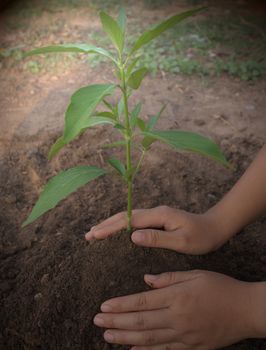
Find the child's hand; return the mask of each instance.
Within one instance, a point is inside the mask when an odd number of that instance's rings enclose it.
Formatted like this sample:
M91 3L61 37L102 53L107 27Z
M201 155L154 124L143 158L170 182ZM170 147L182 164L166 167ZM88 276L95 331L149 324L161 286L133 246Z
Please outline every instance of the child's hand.
M221 274L205 271L190 271L186 272L172 272L155 276L145 275L146 284L158 289L133 295L111 299L103 303L101 307L102 312L94 317L94 323L98 326L107 328L104 337L107 342L132 345L134 350L161 350L165 349L174 350L190 350L217 349L255 335L253 327L252 296L251 289L252 284L239 281Z
M131 237L133 242L138 245L150 247L168 248L182 253L193 254L203 254L216 249L223 245L229 237L223 228L221 223L207 213L199 215L189 213L181 210L175 209L165 206L161 206L152 209L134 210L132 218L132 227L140 229L134 232ZM126 211L115 215L109 218L98 225L93 227L85 236L86 240L94 239L103 239L127 227L127 222Z

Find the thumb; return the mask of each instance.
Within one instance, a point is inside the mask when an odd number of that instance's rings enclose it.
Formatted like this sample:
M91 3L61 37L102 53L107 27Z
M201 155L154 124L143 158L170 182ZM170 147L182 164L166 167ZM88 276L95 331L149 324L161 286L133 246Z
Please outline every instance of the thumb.
M191 270L192 271L190 271L168 272L156 275L146 274L145 273L144 279L147 284L154 288L161 288L169 286L177 283L181 283L187 281L197 278L199 275L199 271L195 270Z
M164 248L173 250L184 253L186 249L187 241L185 236L181 230L169 232L167 231L152 229L145 229L139 230L134 232L131 237L132 241L136 244L141 246L159 248Z

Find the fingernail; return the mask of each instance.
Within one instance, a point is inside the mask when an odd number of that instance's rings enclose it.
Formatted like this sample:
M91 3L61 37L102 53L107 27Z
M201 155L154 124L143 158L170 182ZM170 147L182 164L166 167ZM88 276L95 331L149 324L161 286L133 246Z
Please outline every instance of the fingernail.
M114 336L109 332L105 332L104 335L104 339L108 342L112 342L114 340Z
M102 229L97 230L95 229L93 233L94 237L97 238L102 239L103 233L101 230Z
M132 234L131 238L133 242L138 243L139 243L144 241L144 233L140 231L136 231Z
M90 233L91 232L87 232L85 235L85 239L90 239L91 238L90 235L91 237Z
M158 280L159 276L160 275L154 275L146 274L145 277L148 281L154 282L154 281Z
M112 310L112 306L109 304L102 304L101 307L101 311L104 312L111 312Z
M94 320L94 324L98 325L99 326L103 326L104 324L104 320L99 316L95 316Z
M88 238L92 238L90 236L92 235L92 231L95 231L96 230L96 226L92 226L90 230L91 231L88 231L85 235L86 239L88 236Z

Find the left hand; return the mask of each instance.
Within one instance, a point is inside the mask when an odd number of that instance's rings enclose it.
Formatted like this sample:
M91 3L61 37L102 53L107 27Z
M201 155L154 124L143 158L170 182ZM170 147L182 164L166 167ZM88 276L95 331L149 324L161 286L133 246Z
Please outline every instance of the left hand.
M132 211L132 227L139 230L134 232L131 236L133 243L142 246L158 248L164 248L174 250L181 253L190 254L204 254L217 249L229 239L233 232L227 231L221 221L209 211L203 214L194 214L181 210L172 208L164 205L149 209L136 209ZM99 224L93 227L85 236L85 240L99 239L103 239L120 231L127 228L127 212L120 212L108 218Z
M94 324L108 329L104 334L105 341L112 343L133 345L132 350L206 350L217 349L234 343L252 336L250 300L250 283L242 282L227 276L212 272L194 270L196 271L166 273L155 276L145 275L145 282L156 289L138 294L110 299L101 305L101 313L94 318Z

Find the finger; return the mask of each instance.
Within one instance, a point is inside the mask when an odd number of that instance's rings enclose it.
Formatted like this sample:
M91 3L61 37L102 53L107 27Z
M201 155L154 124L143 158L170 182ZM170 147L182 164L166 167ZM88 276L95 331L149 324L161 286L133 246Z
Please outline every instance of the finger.
M166 219L167 211L167 207L163 206L150 209L139 209L133 210L132 214L132 218L131 222L133 227L137 228L154 227L163 227L165 223ZM109 218L98 225L94 226L85 236L86 239L89 240L93 238L99 239L103 239L127 227L127 216L126 212L121 212Z
M180 283L198 278L201 272L198 270L193 270L189 271L167 272L162 274L154 275L147 274L143 277L146 283L154 288L161 288L169 286L178 283Z
M104 338L107 342L119 344L143 345L155 345L162 344L176 340L176 332L172 329L161 329L157 330L137 331L113 330L107 330L104 334Z
M132 211L132 226L136 228L147 227L163 227L165 222L165 217L167 213L171 209L165 206L158 206L158 207L147 209L136 209ZM127 212L121 212L106 220L100 224L94 227L96 229L105 227L117 221L122 219L126 223Z
M101 223L91 228L91 229L85 236L86 240L89 240L93 238L99 239L103 239L123 229L127 228L128 223L127 214L126 212L120 212L111 217L107 219ZM132 216L136 215L137 212L142 210L137 209L132 212Z
M127 221L126 217L124 217L114 222L109 225L104 226L100 228L95 228L92 232L93 237L97 239L104 239L111 235L118 232L127 227Z
M96 315L94 319L94 322L97 326L107 328L129 330L144 330L161 329L170 327L170 322L166 321L170 319L169 313L169 309L159 309L161 310L143 311L137 312L112 314L110 313L104 313Z
M132 226L135 228L145 228L149 227L158 228L163 228L167 219L168 216L171 209L166 206L160 206L153 208L149 209L145 209L133 211L132 220Z
M167 289L162 294L162 290L152 290L150 291L144 292L127 296L119 297L107 300L101 306L101 312L123 312L138 311L153 310L157 309L166 308L169 306L169 297Z
M120 229L126 228L127 224L126 216L126 212L120 212L110 217L99 224L95 226L94 225L88 233L86 233L85 238L88 240L93 238L97 238L93 235L98 231L101 231L104 227L108 228L112 228L113 224L117 222L120 222L121 227Z
M131 238L134 243L141 246L150 247L164 248L174 250L181 252L185 249L186 243L186 237L181 230L169 232L160 230L152 229L147 229L145 230L136 231L132 234Z
M91 229L96 230L97 230L104 227L112 225L114 222L119 221L123 221L124 225L126 225L126 222L127 212L123 211L123 212L116 213L116 214L108 218L97 225L96 225Z
M165 344L149 346L135 346L131 347L131 350L188 350L191 348L186 345L182 343L167 343Z

